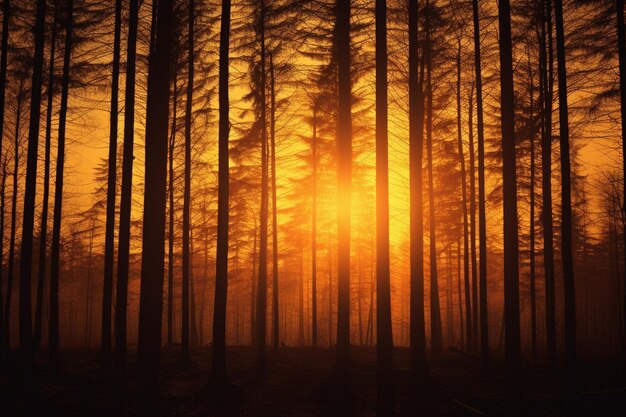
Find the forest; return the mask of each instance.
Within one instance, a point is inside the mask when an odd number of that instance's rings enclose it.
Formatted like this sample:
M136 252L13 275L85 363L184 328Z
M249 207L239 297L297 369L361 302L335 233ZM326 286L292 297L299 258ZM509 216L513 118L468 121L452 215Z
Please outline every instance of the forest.
M623 0L0 0L0 416L207 416L224 417L337 416L625 416L626 412L626 35Z

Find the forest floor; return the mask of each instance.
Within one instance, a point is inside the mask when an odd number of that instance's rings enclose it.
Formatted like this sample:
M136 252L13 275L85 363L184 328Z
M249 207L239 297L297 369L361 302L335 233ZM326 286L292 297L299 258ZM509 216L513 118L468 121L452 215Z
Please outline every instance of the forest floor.
M339 398L331 384L334 355L334 349L282 348L278 354L270 357L267 373L260 377L255 371L255 351L245 347L229 347L228 352L228 377L234 387L227 396L213 395L206 389L210 370L210 348L192 350L193 365L181 367L177 350L165 349L162 357L161 406L163 416L189 417L193 416L240 417L375 416L376 394L375 347L353 348L352 352L350 397L340 406ZM505 387L501 363L494 361L490 377L481 377L478 358L455 352L448 352L429 369L430 377L425 385L409 390L409 359L407 349L397 349L394 358L396 405L397 416L587 416L626 416L626 380L617 366L598 362L581 364L575 398L565 397L561 388L563 378L551 377L540 364L524 366L521 399L513 409L504 408ZM53 376L45 369L45 351L38 360L43 364L37 370L34 406L28 406L26 398L20 391L15 371L0 376L0 416L24 415L73 417L78 416L120 416L114 407L114 387L99 369L97 351L70 350L62 352L61 375ZM135 353L131 351L129 359L126 416L136 416Z

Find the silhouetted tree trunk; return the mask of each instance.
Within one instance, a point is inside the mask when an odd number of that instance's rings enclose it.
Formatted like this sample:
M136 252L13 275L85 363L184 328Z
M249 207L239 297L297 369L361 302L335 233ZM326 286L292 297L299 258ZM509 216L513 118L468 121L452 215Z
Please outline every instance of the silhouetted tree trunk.
M111 362L111 341L113 276L114 260L115 218L117 183L117 160L119 101L119 88L121 29L122 0L116 0L115 9L113 59L111 91L110 124L108 162L107 191L105 237L104 271L103 284L101 339L101 350L103 369L108 369Z
M273 345L274 353L277 353L280 341L279 330L279 294L278 271L278 232L277 228L276 183L276 156L275 133L275 114L276 110L275 97L275 78L273 60L273 55L271 52L269 56L270 61L269 65L270 75L270 130L271 164L272 186L272 242L273 246L272 251L273 260L272 277L272 292L273 340Z
M312 215L311 238L311 272L312 292L311 296L312 304L312 344L313 348L317 347L318 340L317 307L317 165L318 157L317 153L318 141L317 137L318 107L317 101L314 101L313 118L312 125L313 131L311 144L312 150L312 201L311 205Z
M213 334L212 377L215 382L223 384L226 380L226 357L225 353L226 337L226 313L228 274L228 240L229 218L229 132L230 128L229 113L229 49L231 0L222 0L219 61L219 111L218 170L218 213L217 236L216 271L215 297L213 325Z
M54 14L51 39L49 72L47 92L46 126L45 139L44 162L43 189L41 223L39 249L39 258L38 271L37 292L35 316L34 337L34 344L36 351L40 347L42 327L43 304L46 270L48 221L50 173L50 156L53 104L54 92L55 58L57 31L57 12L58 0L54 1Z
M148 417L159 415L159 377L161 337L162 292L163 288L165 228L167 153L168 138L169 100L173 7L173 0L158 0L158 6L155 1L152 7L157 7L156 34L149 60L145 140L146 144L145 180L141 278L138 345L138 389L139 415Z
M350 59L350 15L351 7L350 0L337 0L336 14L336 42L335 49L337 64L338 90L337 137L338 193L337 203L339 208L338 219L338 304L337 327L337 374L339 384L347 390L349 385L350 335L350 241L352 164L351 90Z
M411 356L411 371L414 379L421 379L425 377L427 372L426 359L426 350L424 300L424 273L423 260L424 256L423 225L423 168L422 164L424 141L424 118L425 114L423 88L424 60L419 60L418 18L419 0L408 0L409 72L409 137L410 169L410 263L411 271L410 286L411 290L410 301L410 334Z
M616 19L618 39L619 72L620 84L620 105L621 127L622 140L623 170L623 182L624 180L623 190L626 190L626 31L624 21L624 0L616 0ZM626 302L624 302L623 309L623 319L622 338L626 341ZM624 294L624 300L626 300L626 268L624 268L624 280L625 284L623 288ZM623 233L625 248L626 246L626 229ZM626 204L623 209L626 210ZM0 128L0 133L2 132ZM626 196L626 191L624 192Z
M553 62L552 31L551 0L547 0L543 16L540 51L542 55L543 92L543 105L544 123L542 142L542 197L543 205L542 209L544 253L544 262L546 310L546 335L548 364L553 368L556 364L556 319L555 296L555 282L553 236L552 201L552 189L551 185L552 167L552 111L553 89ZM547 46L546 43L546 25L547 29Z
M43 65L43 58L45 39L45 0L37 0L36 17L34 31L35 39L31 88L31 93L26 177L24 195L20 264L19 305L19 344L22 363L24 367L25 377L32 369L33 337L32 330L31 283L34 214L36 193L38 147L39 139L41 92Z
M500 0L499 5L500 60L501 96L501 117L503 172L504 245L504 294L506 378L509 390L508 394L511 398L519 396L521 365L520 335L519 294L517 194L515 136L514 103L510 4L509 0Z
M472 351L476 352L478 350L479 334L479 321L478 278L476 258L476 210L475 171L474 136L473 113L474 83L472 83L471 90L469 97L468 120L468 144L469 160L470 200L469 204L470 208L470 254L471 260L472 282Z
M3 1L3 15L2 38L0 42L0 134L0 153L3 148L5 103L6 93L6 81L8 54L8 43L10 16L10 0ZM2 285L2 269L3 257L0 255L0 356L0 365L4 365L5 356L8 352L8 335L5 336L2 299L1 289ZM0 240L2 240L0 245L3 249L4 233L0 233ZM2 203L2 215L4 220L4 211L5 207ZM4 161L3 173L6 169L6 158ZM2 197L4 200L4 191Z
M167 321L168 323L167 344L170 349L173 345L174 299L174 253L175 233L174 229L175 217L174 184L175 186L174 163L174 155L176 142L177 124L178 93L177 80L177 61L174 65L174 69L172 77L173 87L172 122L169 134L168 151L168 195L169 199L168 224L168 291L167 300L168 306Z
M7 160L5 155L2 160L2 181L0 187L0 368L5 366L7 361L8 347L6 344L4 328L4 315L2 286L4 265L4 244L5 222L5 211L6 207L5 203L5 199L7 168Z
M65 153L65 144L68 94L69 86L72 42L73 20L73 0L68 0L65 27L65 39L62 84L58 134L58 145L56 169L55 194L53 217L51 256L50 297L50 337L49 344L50 366L54 371L58 370L59 362L59 282L60 256L60 240L62 217L62 211Z
M377 308L377 393L376 416L389 416L393 414L394 404L394 397L392 359L393 347L391 312L391 298L389 256L389 205L388 164L388 120L387 39L387 7L386 0L375 0L376 48L376 223L377 256L376 260L377 276L377 288L376 292Z
M457 138L459 157L461 168L462 207L463 223L463 231L464 253L463 258L464 276L465 308L466 342L465 346L468 350L472 350L473 344L472 317L471 290L469 261L469 225L467 207L467 190L465 160L462 138L461 113L461 38L458 39L457 60L457 81L456 85L457 89L456 93L457 115Z
M434 190L433 157L432 146L433 148L433 129L432 125L433 117L433 99L432 76L432 48L430 34L431 29L430 24L431 13L430 2L427 0L426 5L426 49L425 56L426 62L428 107L427 108L427 122L426 126L427 136L428 182L429 180L429 233L430 255L430 293L431 313L430 317L431 335L431 342L432 356L436 359L440 356L442 348L441 321L439 297L437 263L436 229Z
M131 218L133 163L135 108L136 52L139 4L139 0L130 0L127 48L125 94L124 129L124 135L120 208L120 219L118 237L118 252L116 298L115 323L115 364L118 388L122 393L125 386L126 380L127 309L128 292L130 229Z
M476 94L477 113L478 157L479 231L479 262L480 310L481 358L481 369L483 374L488 373L489 363L488 313L487 290L487 265L486 220L485 172L483 104L482 77L481 46L480 30L479 9L478 0L473 0L474 48Z
M261 103L261 168L262 172L261 185L260 233L259 270L257 296L257 367L259 372L262 373L266 371L266 352L267 306L267 277L268 203L268 165L266 105L266 81L265 58L266 53L265 44L265 5L264 0L261 0L260 11L260 44L261 42L260 58L261 62L260 67L261 87L260 91Z
M194 25L195 15L194 0L189 0L188 9L189 14L188 19L188 75L186 105L185 124L185 150L184 181L183 222L183 261L182 317L182 331L181 358L183 362L190 362L189 349L189 324L190 312L189 305L190 255L189 251L190 247L189 237L190 233L190 218L191 178L191 124L193 95L194 59L195 54L194 49Z
M530 212L530 231L529 235L530 243L530 273L529 282L531 317L531 351L533 360L537 360L537 345L536 334L537 330L536 321L536 279L535 256L535 137L534 92L534 81L532 75L532 69L529 55L528 60L528 64L530 80L530 101L529 105L530 135Z
M3 149L4 119L5 108L6 88L7 65L8 59L8 46L9 30L11 11L11 0L4 0L2 9L3 13L2 28L2 38L0 42L0 119L0 149Z
M5 305L4 318L5 325L4 330L4 340L6 344L7 352L10 347L10 333L11 321L10 317L14 275L17 219L17 205L19 181L19 169L20 157L19 153L20 143L20 126L22 118L25 91L24 90L24 80L22 79L18 90L14 137L14 155L12 196L11 211L11 224L9 248L8 261L7 288L6 289L7 293Z
M571 195L571 178L569 134L567 86L567 78L562 0L554 0L557 43L559 110L560 154L562 187L561 188L562 210L561 233L561 253L563 266L565 319L565 352L567 368L570 373L568 380L569 385L574 385L573 375L576 364L576 319L575 288L572 247L572 218Z

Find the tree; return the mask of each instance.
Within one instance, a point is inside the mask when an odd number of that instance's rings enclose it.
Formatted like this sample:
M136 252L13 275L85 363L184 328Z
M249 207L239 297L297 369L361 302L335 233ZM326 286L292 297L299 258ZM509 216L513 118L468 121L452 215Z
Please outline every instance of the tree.
M435 358L439 358L442 348L441 319L440 312L437 265L436 226L435 214L433 162L433 99L432 76L432 54L430 18L431 18L431 6L429 1L427 0L426 5L426 49L425 53L426 67L427 111L426 133L428 171L429 193L429 221L430 233L429 237L430 251L430 290L431 312L431 335L432 353Z
M624 190L626 190L626 28L624 22L624 0L616 0L616 22L618 38L618 52L619 74L620 102L621 130L622 139L623 171ZM625 302L622 321L626 323L626 304ZM626 341L626 325L623 328L623 337ZM626 268L624 268L624 281L626 284ZM626 285L624 285L624 299L626 299ZM626 247L626 231L624 231L624 242Z
M260 0L258 12L258 28L260 40L260 92L259 96L260 104L260 117L258 121L261 125L261 193L259 266L257 296L257 314L256 318L257 332L257 364L258 372L263 373L266 369L266 339L267 283L267 268L268 190L268 157L266 103L266 53L265 30L265 0Z
M50 155L51 141L53 104L54 94L55 61L58 15L57 17L58 0L54 1L54 15L52 27L49 66L49 74L47 90L46 126L45 139L43 187L41 222L41 226L39 240L39 258L37 288L34 334L34 342L35 350L39 348L41 339L43 308L43 300L46 271L47 243L48 221L50 173Z
M462 137L461 117L461 38L458 39L457 60L457 91L456 95L457 109L457 135L459 159L461 168L462 208L463 220L463 232L464 250L463 261L465 300L465 310L466 316L465 320L466 332L466 346L470 351L473 346L472 313L470 293L471 289L470 279L469 256L469 225L467 207L467 190L465 160Z
M118 242L117 281L116 290L115 329L115 348L114 357L117 387L121 393L124 389L126 378L126 356L127 312L129 265L130 230L132 197L132 191L135 108L136 53L139 4L139 0L131 0L129 7L126 70L124 118L124 134L122 172Z
M336 19L335 25L336 31L336 48L338 98L337 117L337 147L338 193L337 198L339 211L338 216L338 304L337 327L337 375L339 384L347 391L349 384L350 336L350 239L352 176L352 134L351 99L352 101L350 70L350 13L351 7L350 0L337 0Z
M36 191L37 159L39 137L41 93L45 36L45 0L38 0L36 8L36 18L34 30L35 42L31 88L30 110L28 144L26 180L25 185L20 262L20 278L19 295L20 299L19 320L20 351L25 373L30 373L33 349L31 298L31 277L34 216Z
M228 277L228 242L229 220L229 132L230 128L229 111L229 51L231 0L222 0L219 57L219 123L218 156L219 160L218 175L218 210L215 294L213 328L212 380L220 384L226 383L226 312Z
M138 388L139 414L145 417L159 415L159 375L161 336L162 295L163 285L165 228L167 147L168 134L170 73L171 57L173 0L160 0L154 3L156 18L155 36L150 43L151 51L149 59L146 120L146 148L143 232L138 347Z
M375 5L376 23L376 188L377 286L376 298L377 306L377 416L387 416L393 414L394 400L392 358L393 348L391 312L391 299L389 257L389 204L388 175L388 118L387 41L387 7L386 0L377 0Z
M551 164L552 160L552 119L553 85L553 52L552 27L551 0L546 0L544 9L542 2L540 44L542 85L543 117L544 124L542 130L541 158L542 168L542 218L545 285L546 289L546 337L548 362L553 368L556 363L556 324L554 259L553 236L552 198L551 178L552 174Z
M567 86L567 75L565 51L565 43L562 0L555 0L554 4L557 40L557 51L558 73L559 115L561 178L561 208L562 212L561 229L561 252L563 267L565 318L565 352L567 368L570 374L568 380L570 385L574 384L574 375L576 363L576 307L574 273L572 249L572 216L570 155Z
M517 191L516 166L515 159L515 120L511 30L510 2L506 0L500 0L498 9L500 40L501 121L502 141L503 176L504 241L504 297L505 319L505 351L506 373L509 397L519 395L521 357L520 338L518 246Z
M485 176L484 128L483 111L482 71L479 8L478 0L473 0L474 48L475 75L477 114L478 167L479 207L479 262L480 310L481 358L481 368L483 373L487 372L489 364L488 312L487 293L487 256L486 233Z
M114 255L115 215L117 183L118 112L121 35L121 28L122 0L116 0L115 7L114 35L111 90L110 121L108 163L107 197L106 202L106 224L102 307L101 350L103 368L109 368L111 360L111 320L113 281Z
M191 182L191 136L193 92L194 62L195 51L194 50L194 25L195 15L194 0L189 0L188 9L188 76L185 121L185 156L183 224L183 298L182 343L181 356L184 363L190 361L189 352L189 286L190 260L189 245Z
M64 176L66 127L70 73L72 42L74 0L68 0L65 24L65 40L61 97L58 133L58 144L55 185L55 195L53 215L53 222L51 256L50 295L50 332L49 351L51 368L57 371L59 364L59 266L61 228L62 218L63 186Z
M424 139L424 96L423 89L424 59L419 60L418 20L419 1L415 0L408 0L409 72L409 136L410 158L410 284L411 291L410 300L410 318L411 367L414 378L423 378L426 374L426 347L424 309L424 278L423 259L424 255L423 228L423 197L422 162Z

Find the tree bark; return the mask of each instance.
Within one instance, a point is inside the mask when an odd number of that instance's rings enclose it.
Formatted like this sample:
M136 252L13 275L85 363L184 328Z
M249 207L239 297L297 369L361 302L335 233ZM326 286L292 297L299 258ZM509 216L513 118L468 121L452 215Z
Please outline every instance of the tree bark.
M350 56L350 21L351 7L350 0L337 0L336 14L336 42L335 49L337 65L338 89L337 141L338 179L338 274L337 352L337 376L339 385L346 390L349 390L350 330L350 257L352 170L352 138L351 103L352 95L351 91Z
M276 184L276 161L275 126L276 119L275 88L275 77L273 59L273 55L270 51L269 57L270 61L269 65L270 75L270 130L271 164L272 186L272 242L273 246L272 251L273 262L272 273L272 290L273 346L275 355L278 350L280 341L279 326L279 294L278 271L278 245L277 214L276 197L277 193Z
M394 404L394 397L392 360L393 346L391 312L391 298L389 256L389 201L388 168L388 107L387 52L387 7L386 0L376 0L375 4L376 24L376 158L376 233L377 247L376 256L377 280L376 290L377 310L377 395L376 412L377 416L388 416L393 414Z
M489 364L488 310L487 291L487 254L485 178L485 172L483 102L482 75L481 49L480 26L478 0L473 0L474 42L475 80L476 84L476 88L478 151L479 225L479 260L480 312L481 358L481 370L484 375L488 372Z
M408 24L409 48L409 137L410 171L410 316L411 371L414 379L422 379L427 375L424 299L424 275L423 260L424 256L423 225L423 171L424 121L425 111L424 107L423 78L424 60L419 60L419 41L418 37L419 5L418 0L408 0L409 19Z
M556 365L556 318L555 295L555 281L553 235L552 200L552 189L551 185L552 169L552 112L553 90L553 62L552 31L551 0L547 0L543 15L544 19L541 30L541 45L540 50L542 54L543 92L544 101L543 106L544 120L545 124L543 130L541 157L542 165L542 199L543 203L542 212L543 226L545 290L546 296L546 338L548 363L553 369ZM546 46L546 25L548 38Z
M126 355L127 333L127 310L129 267L130 232L132 197L132 188L134 149L135 95L136 65L136 52L139 5L139 0L130 0L127 48L125 93L124 128L124 139L123 150L119 229L118 236L118 253L115 319L115 346L114 357L116 377L116 383L120 391L124 389L126 382Z
M149 58L145 141L146 145L144 210L143 229L138 348L138 391L139 415L148 417L159 415L159 378L161 334L162 294L163 286L165 227L167 152L170 74L171 56L173 0L158 0L157 11L155 44Z
M563 268L565 316L565 352L567 369L570 374L568 381L571 389L574 384L574 376L576 364L576 319L575 286L573 266L572 239L571 169L570 162L569 126L568 115L567 78L562 0L554 0L557 43L559 110L560 154L562 187L561 188L562 213L561 230L561 252Z
M111 332L112 318L111 314L112 306L113 276L114 261L115 217L117 186L117 158L118 136L119 88L121 28L122 0L116 0L115 10L114 41L111 95L109 142L106 214L103 292L102 306L101 347L102 364L104 371L110 367L111 359Z
M194 0L189 0L188 13L188 75L186 105L185 124L185 149L184 182L183 221L183 260L182 317L182 331L181 358L183 362L190 362L189 348L190 332L189 320L190 316L189 302L190 268L190 255L189 251L190 247L189 237L190 233L190 218L191 178L191 133L194 74L194 23L195 17L194 4Z
M503 158L503 199L504 221L504 287L505 333L505 351L506 377L508 388L508 397L511 401L520 396L521 368L519 297L518 238L517 199L514 100L510 4L509 0L500 0L499 5L501 105L502 152Z
M43 190L40 237L37 291L34 332L34 346L37 351L40 347L42 328L43 306L43 301L45 284L47 253L47 242L48 222L50 175L50 154L54 90L53 86L55 73L55 54L56 50L58 1L54 1L54 14L51 41L50 54L49 74L47 90L46 128L45 139L44 162Z
M34 31L35 39L31 88L30 110L26 177L24 195L20 266L19 297L19 335L20 357L23 368L24 376L28 376L32 372L33 348L31 297L31 282L32 260L34 217L36 192L38 151L39 137L41 93L45 36L45 24L46 4L45 0L38 0L36 7L36 17Z
M623 191L626 196L626 31L624 21L624 0L616 0L616 20L618 39L619 76L620 84L620 105L621 127L622 142L623 170ZM622 338L626 341L626 268L624 268L624 290L623 316L622 320L624 324L622 330ZM626 229L623 233L625 248L626 246ZM626 217L626 205L624 205L624 212L623 217Z
M260 62L261 80L261 89L260 91L261 103L260 115L261 119L261 168L262 172L261 185L260 235L259 266L257 297L257 369L260 374L266 372L266 342L267 320L267 251L268 229L268 157L266 103L266 81L265 58L266 54L265 35L265 1L261 0L260 10L261 50Z
M73 0L68 0L67 6L66 25L61 98L59 118L57 162L56 167L55 198L54 203L51 258L50 294L50 330L49 351L50 367L57 372L59 364L59 290L60 239L62 218L62 211L65 153L66 124L67 114L72 42L73 20Z
M317 157L318 159L317 150L318 145L317 132L317 117L318 108L317 101L315 101L313 111L313 131L311 145L312 149L312 201L311 205L312 215L311 240L311 270L312 292L311 296L312 302L312 344L313 348L317 348L318 340L317 295Z
M461 113L461 38L458 39L457 60L457 81L456 85L457 89L456 93L457 113L457 139L460 165L461 169L462 205L464 254L463 258L464 276L465 308L466 342L465 346L469 351L474 347L472 324L472 314L471 291L470 275L469 256L469 225L467 207L467 186L465 160L462 138Z
M215 295L213 326L213 336L212 375L213 380L222 383L226 381L226 357L225 353L226 337L226 313L228 274L228 242L229 220L229 132L230 128L229 113L229 50L230 28L231 0L222 0L219 59L219 103L218 174L218 210Z
M440 310L438 281L436 235L436 222L435 215L433 159L433 129L432 125L433 117L433 99L432 76L432 49L430 33L431 29L430 24L430 19L431 9L430 2L427 0L426 5L426 50L425 54L426 64L427 102L428 100L426 129L427 135L426 141L427 143L428 177L429 187L429 235L430 257L430 293L431 313L430 317L431 337L431 354L434 359L438 359L442 350L441 319Z

